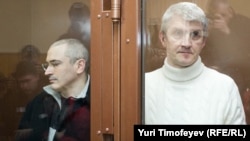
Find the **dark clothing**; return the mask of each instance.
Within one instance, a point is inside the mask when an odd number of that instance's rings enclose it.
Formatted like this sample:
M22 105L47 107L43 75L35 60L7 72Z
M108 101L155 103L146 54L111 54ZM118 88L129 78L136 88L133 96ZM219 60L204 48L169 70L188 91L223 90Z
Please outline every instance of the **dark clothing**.
M250 33L250 28L246 28L250 26L250 19L241 15L235 15L230 21L229 26L230 30L230 34L225 34L217 29L213 29L209 31L209 35L207 40L206 45L201 54L204 63L208 66L215 66L219 67L219 71L220 71L229 75L235 80L240 90L241 94L243 94L247 88L250 88L250 76L249 74L250 70L250 66L248 62L250 58L250 39L249 41Z
M208 66L216 66L220 72L227 74L233 78L238 86L242 98L244 102L245 95L249 91L250 85L250 67L249 63L250 57L250 28L248 28L250 25L250 19L242 15L235 15L230 21L229 26L230 30L230 34L226 34L217 29L213 29L209 31L209 35L207 40L206 45L201 54L204 63ZM247 124L250 124L250 109L245 110L247 120ZM244 105L244 107L249 107L250 103L244 103Z
M19 123L22 116L26 109L25 108L28 103L39 93L43 90L39 87L33 94L26 94L24 93L14 85L11 85L13 86L9 89L8 89L7 93L3 98L1 103L2 107L5 110L1 110L0 113L3 118L4 124L4 130L1 130L1 134L3 134L6 136L7 136L12 139L14 136Z
M44 91L41 94L34 98L32 102L27 105L26 111L23 116L18 129L33 129L31 134L25 138L21 138L20 136L16 136L19 141L48 141L49 128L53 128L59 132L64 132L63 136L57 139L57 132L53 141L90 141L90 89L88 89L87 93L85 98L80 98L76 99L72 98L65 99L61 99L61 103L62 107L60 108L59 104L53 96Z

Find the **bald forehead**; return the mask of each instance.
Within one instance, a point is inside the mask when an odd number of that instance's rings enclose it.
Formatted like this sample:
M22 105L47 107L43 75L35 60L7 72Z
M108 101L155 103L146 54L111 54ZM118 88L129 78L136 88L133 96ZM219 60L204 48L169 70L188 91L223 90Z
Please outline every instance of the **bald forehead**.
M49 49L47 55L47 59L45 60L59 60L65 57L66 57L65 54L67 50L67 46L68 48L67 44L59 44L55 45L52 45Z
M51 47L49 49L49 51L59 51L61 53L66 51L68 47L68 45L66 44L55 44L51 45Z

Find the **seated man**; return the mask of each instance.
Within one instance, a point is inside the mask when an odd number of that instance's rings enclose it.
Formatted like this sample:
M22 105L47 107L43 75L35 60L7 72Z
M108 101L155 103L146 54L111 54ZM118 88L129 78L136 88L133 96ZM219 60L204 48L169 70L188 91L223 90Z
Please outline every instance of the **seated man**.
M35 141L63 141L67 140L82 141L90 141L90 104L89 97L90 91L89 87L90 81L90 76L86 71L88 67L89 56L87 48L79 41L75 39L62 39L52 44L47 53L46 62L43 66L45 73L49 78L50 84L44 87L42 92L38 95L29 103L20 123L18 129L16 136L16 140Z
M15 83L12 83L6 94L3 98L3 100L2 104L6 106L7 108L3 111L3 115L5 126L5 132L8 136L12 138L20 120L22 115L25 111L25 108L28 102L32 100L36 94L37 95L42 89L43 83L41 80L40 74L37 70L35 64L30 61L25 60L27 61L21 61L18 63L14 72L12 75Z

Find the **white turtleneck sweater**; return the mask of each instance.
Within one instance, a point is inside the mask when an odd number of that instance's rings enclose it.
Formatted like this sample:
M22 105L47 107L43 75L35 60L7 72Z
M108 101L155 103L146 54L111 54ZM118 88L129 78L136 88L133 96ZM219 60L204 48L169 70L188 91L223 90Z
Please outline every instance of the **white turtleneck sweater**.
M192 66L185 68L175 68L167 64L167 58L166 58L162 67L154 71L145 74L145 124L246 124L244 110L238 88L233 79L226 75L218 72L205 66L201 61L200 56L197 61Z

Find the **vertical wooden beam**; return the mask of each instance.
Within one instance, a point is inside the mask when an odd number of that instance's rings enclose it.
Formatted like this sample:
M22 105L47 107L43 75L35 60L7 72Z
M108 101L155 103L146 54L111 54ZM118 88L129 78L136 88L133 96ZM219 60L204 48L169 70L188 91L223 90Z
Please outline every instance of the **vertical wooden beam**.
M121 6L122 4L121 29L121 141L133 141L133 130L134 124L138 124L141 123L141 49L141 44L140 40L141 34L140 27L141 29L141 13L140 15L141 9L141 5L140 0L123 0Z

